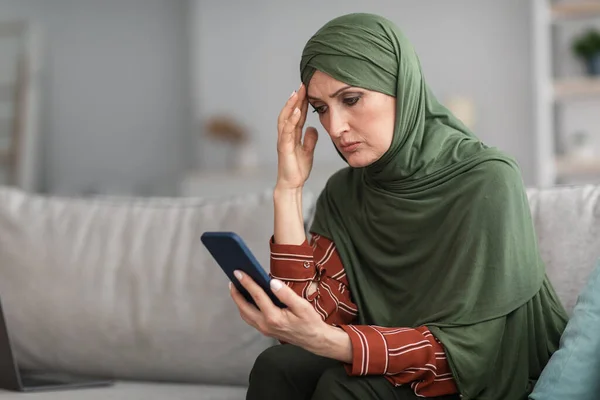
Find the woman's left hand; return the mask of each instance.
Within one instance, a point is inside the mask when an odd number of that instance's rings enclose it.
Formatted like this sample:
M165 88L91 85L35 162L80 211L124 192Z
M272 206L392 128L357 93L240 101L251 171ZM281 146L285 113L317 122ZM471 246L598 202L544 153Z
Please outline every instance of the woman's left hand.
M242 319L263 334L281 341L298 346L310 351L322 341L330 326L326 324L310 303L305 299L299 296L290 288L278 279L271 279L271 288L280 301L289 307L283 309L276 306L262 288L249 276L237 270L235 275L244 288L250 293L258 308L247 301L234 285L230 284L231 295L238 307Z

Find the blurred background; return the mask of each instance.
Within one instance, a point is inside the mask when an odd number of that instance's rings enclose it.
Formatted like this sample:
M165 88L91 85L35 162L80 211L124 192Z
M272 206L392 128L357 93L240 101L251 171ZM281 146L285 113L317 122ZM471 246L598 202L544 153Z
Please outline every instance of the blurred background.
M64 195L167 196L220 196L261 190L275 183L276 153L276 119L282 105L299 83L299 64L302 48L311 35L331 18L350 12L379 13L394 21L406 33L419 54L426 77L435 94L486 142L517 157L527 186L546 186L600 181L600 1L586 0L475 0L365 1L183 0L0 0L0 184L17 186L29 191ZM313 114L307 122L321 129L314 170L307 187L318 191L332 172L344 165Z

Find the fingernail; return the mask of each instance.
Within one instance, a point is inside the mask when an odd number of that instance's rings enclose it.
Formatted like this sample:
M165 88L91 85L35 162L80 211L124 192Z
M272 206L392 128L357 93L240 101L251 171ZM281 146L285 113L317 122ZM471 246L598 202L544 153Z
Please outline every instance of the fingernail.
M303 84L301 81L298 91L299 90L302 88Z
M276 279L272 279L270 282L270 286L272 290L276 292L282 288L283 284L280 280Z
M238 280L242 280L243 276L241 272L236 270L235 272L234 270L234 274L235 276Z
M232 282L229 282L228 287L229 285L229 289L231 292L232 288Z
M296 93L296 90L294 90L290 96L291 99Z
M293 113L295 114L299 114L300 113L300 109L299 108L295 108Z

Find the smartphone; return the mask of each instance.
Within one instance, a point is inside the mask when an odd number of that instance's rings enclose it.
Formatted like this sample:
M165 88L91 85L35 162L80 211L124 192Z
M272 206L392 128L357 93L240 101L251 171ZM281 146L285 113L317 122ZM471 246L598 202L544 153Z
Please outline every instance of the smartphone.
M236 288L245 298L250 303L256 305L252 297L241 284L234 275L234 270L240 270L253 279L267 294L276 306L283 308L288 307L280 301L271 290L270 285L271 278L263 268L239 235L233 232L204 232L201 237L202 242L214 259Z

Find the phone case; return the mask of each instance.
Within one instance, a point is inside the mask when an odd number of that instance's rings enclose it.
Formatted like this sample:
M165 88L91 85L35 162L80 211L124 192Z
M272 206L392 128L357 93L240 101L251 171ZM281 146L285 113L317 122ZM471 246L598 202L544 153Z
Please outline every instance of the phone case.
M239 235L233 232L204 232L201 237L201 241L210 253L217 263L237 289L248 301L256 306L254 300L233 274L235 270L241 270L253 279L267 294L277 307L286 308L285 304L281 303L271 290L270 285L271 279Z

